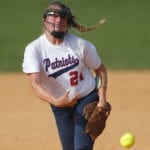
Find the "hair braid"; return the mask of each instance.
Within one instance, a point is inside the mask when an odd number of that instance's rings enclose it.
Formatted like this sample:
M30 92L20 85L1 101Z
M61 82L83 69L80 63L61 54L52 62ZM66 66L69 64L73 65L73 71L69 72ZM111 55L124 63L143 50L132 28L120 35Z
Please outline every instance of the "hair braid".
M95 25L90 27L86 27L77 23L74 22L74 25L71 26L74 28L75 28L81 32L86 32L94 30L99 27L103 25L106 21L105 19L101 19L98 24Z

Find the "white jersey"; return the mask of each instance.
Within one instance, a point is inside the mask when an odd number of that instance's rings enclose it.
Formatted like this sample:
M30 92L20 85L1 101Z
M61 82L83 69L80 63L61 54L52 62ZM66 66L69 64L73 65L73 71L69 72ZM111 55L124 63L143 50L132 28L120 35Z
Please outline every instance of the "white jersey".
M23 64L22 63L23 68L23 72L27 73L32 73L39 72L40 74L40 78L43 85L55 98L57 98L63 95L66 90L68 89L70 90L69 97L73 97L76 93L80 93L80 98L85 96L91 92L95 87L95 80L93 76L90 71L90 69L96 69L100 66L101 62L101 60L97 53L96 49L93 44L77 36L68 33L65 37L63 43L60 45L54 45L48 41L48 40L44 34L29 44L27 46L25 50Z

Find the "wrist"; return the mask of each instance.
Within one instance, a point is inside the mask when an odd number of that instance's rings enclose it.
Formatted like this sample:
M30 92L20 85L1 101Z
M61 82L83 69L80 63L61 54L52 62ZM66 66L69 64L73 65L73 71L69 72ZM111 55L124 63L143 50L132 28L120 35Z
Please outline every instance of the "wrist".
M106 102L99 102L97 105L97 107L105 108L106 106Z

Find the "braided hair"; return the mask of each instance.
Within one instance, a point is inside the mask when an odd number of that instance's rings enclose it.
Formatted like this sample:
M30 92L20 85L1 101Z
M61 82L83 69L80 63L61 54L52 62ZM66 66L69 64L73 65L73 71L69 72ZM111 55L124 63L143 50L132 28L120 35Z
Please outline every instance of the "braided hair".
M103 24L104 24L106 20L104 19L100 20L99 23L93 26L89 27L84 26L77 23L75 19L77 18L72 14L72 13L69 7L68 7L64 4L63 4L60 2L54 2L50 4L49 7L48 7L43 15L43 18L46 19L46 16L47 18L49 12L53 10L55 10L55 6L59 6L62 10L67 16L68 22L68 27L70 28L74 28L81 32L86 32L94 30L99 27Z

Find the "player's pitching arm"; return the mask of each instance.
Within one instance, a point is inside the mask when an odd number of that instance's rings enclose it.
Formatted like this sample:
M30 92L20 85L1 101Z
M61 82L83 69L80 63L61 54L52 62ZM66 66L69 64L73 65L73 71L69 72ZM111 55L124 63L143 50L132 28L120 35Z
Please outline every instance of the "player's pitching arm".
M31 86L32 91L36 96L42 100L47 102L57 107L64 107L68 106L71 107L75 105L78 99L79 94L77 94L73 97L71 99L68 97L69 93L68 89L59 99L54 98L48 91L47 89L43 87L40 81L39 73L30 73L32 74L28 74L28 78Z
M98 69L95 70L96 76L98 76L100 78L101 84L99 88L98 87L98 92L100 96L100 99L98 105L100 107L105 107L106 105L107 100L106 102L106 96L107 82L107 72L105 67L104 64L101 64Z

